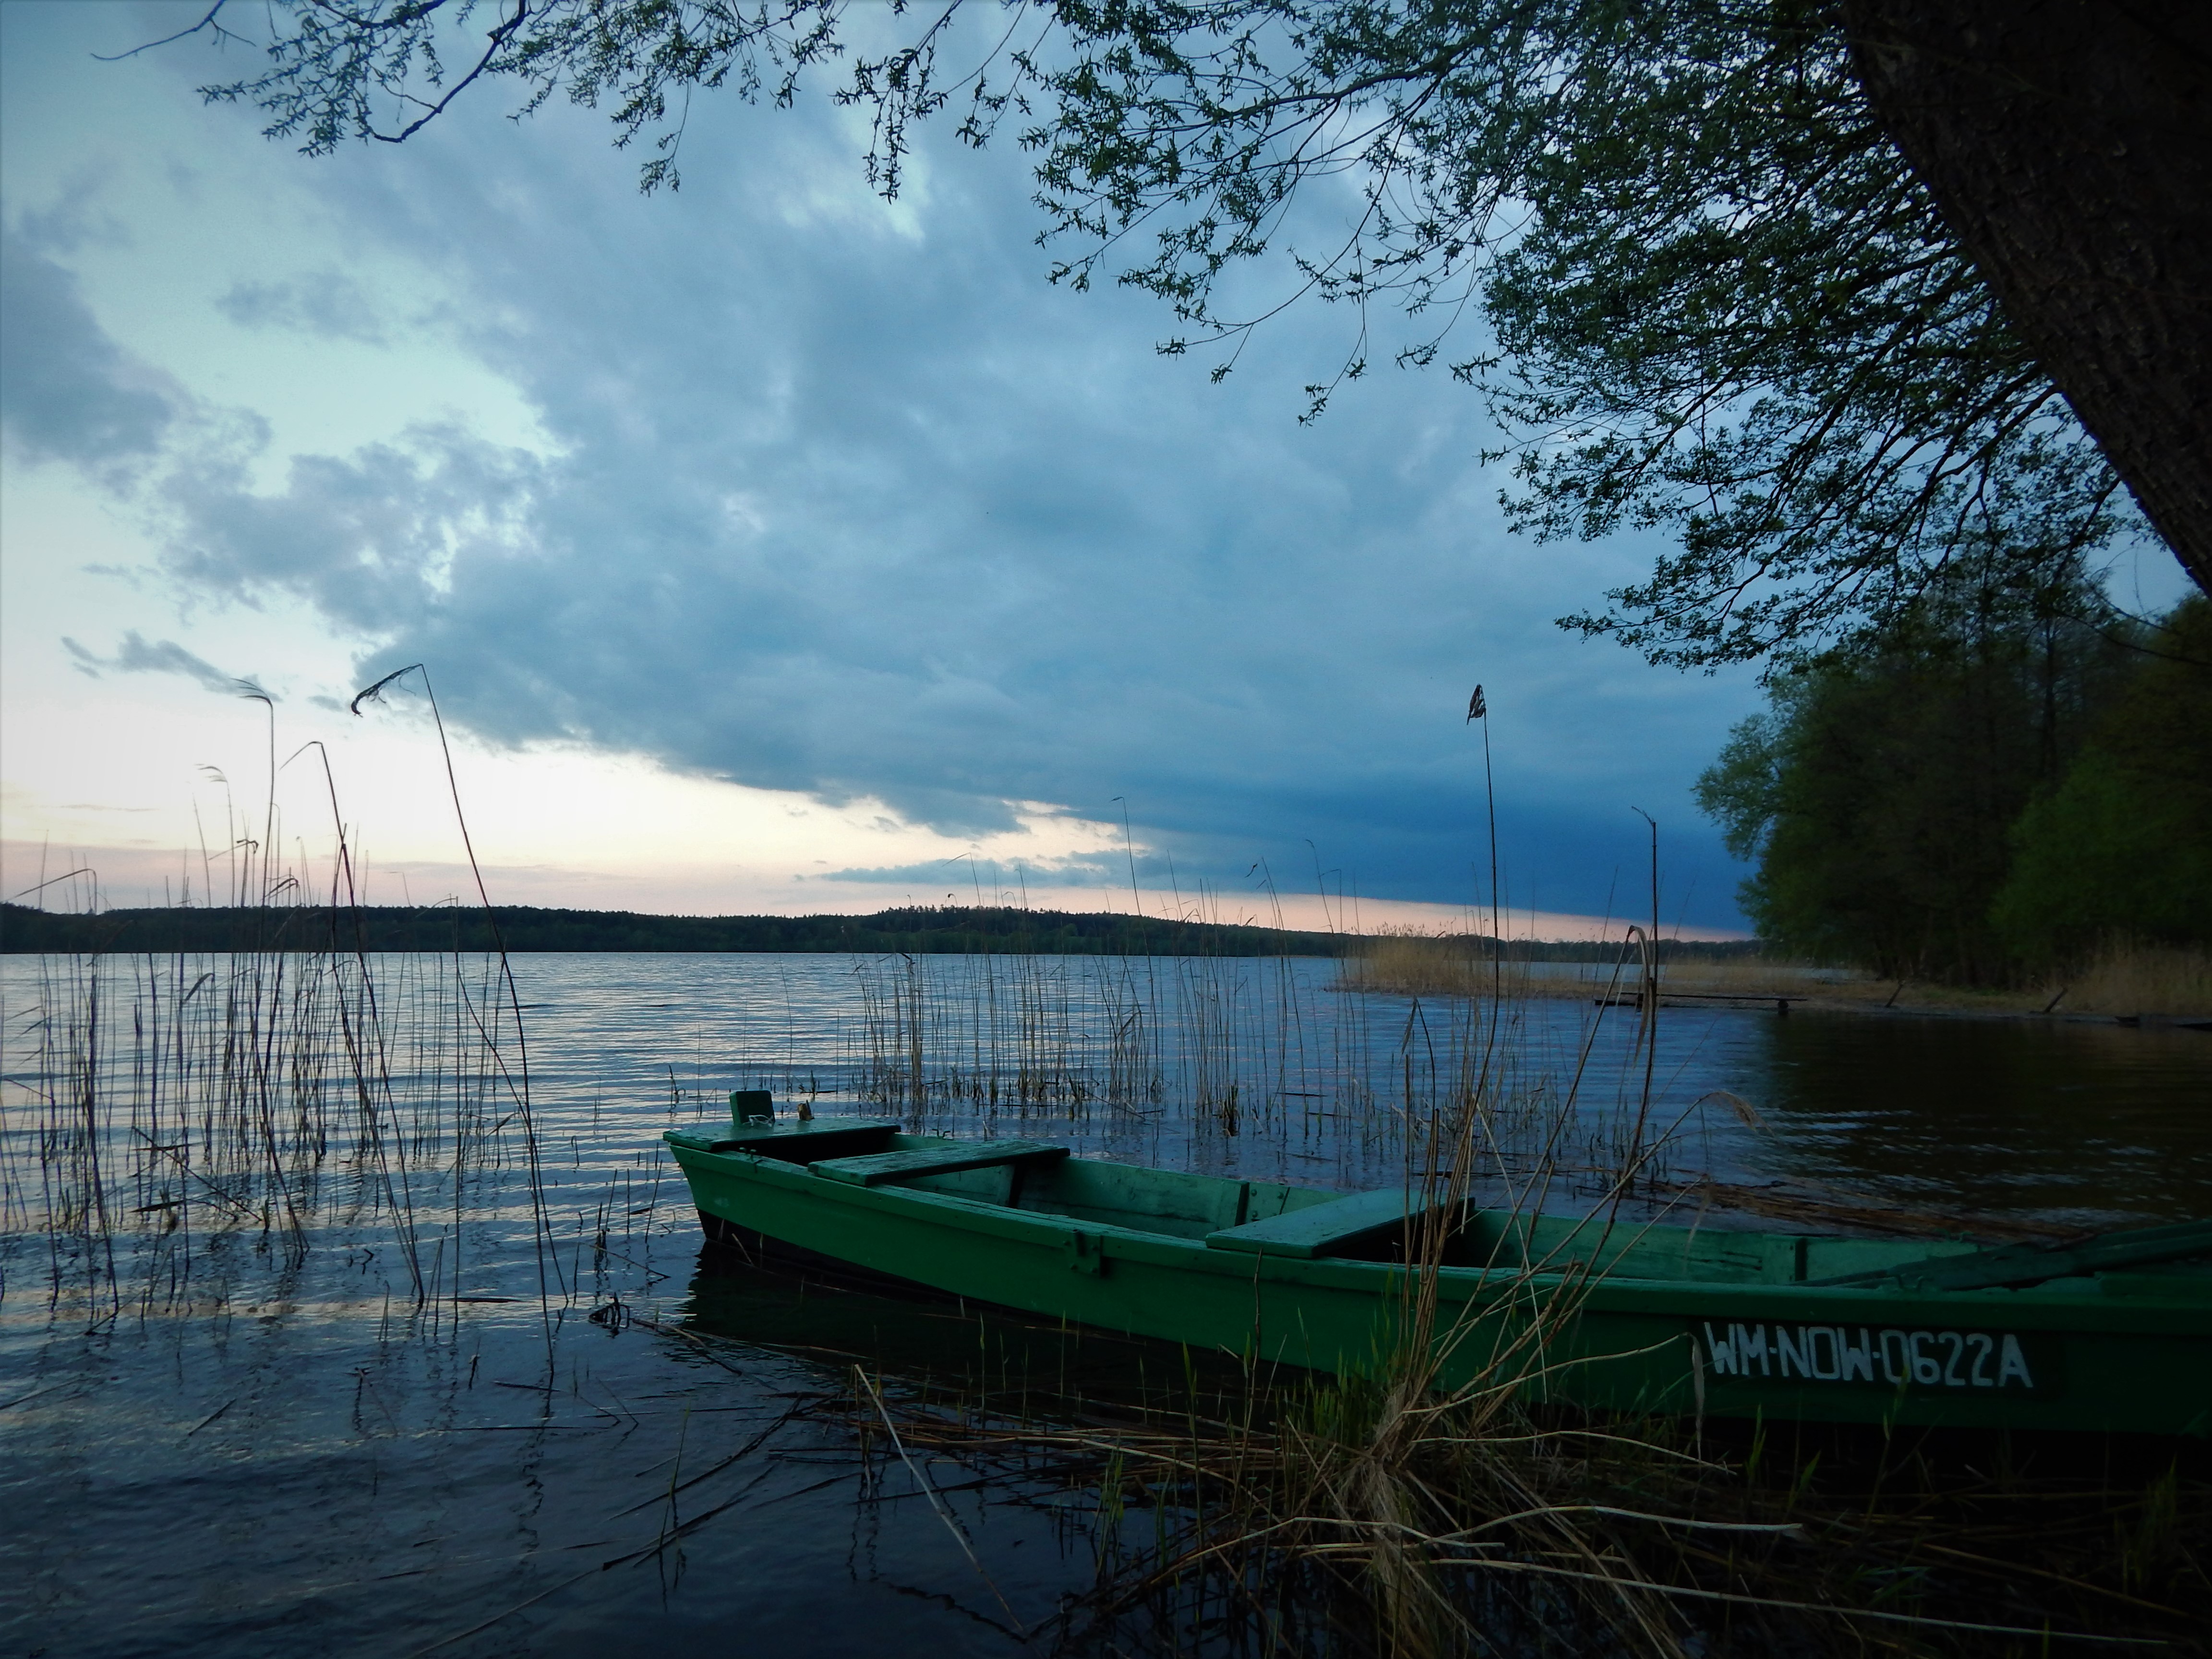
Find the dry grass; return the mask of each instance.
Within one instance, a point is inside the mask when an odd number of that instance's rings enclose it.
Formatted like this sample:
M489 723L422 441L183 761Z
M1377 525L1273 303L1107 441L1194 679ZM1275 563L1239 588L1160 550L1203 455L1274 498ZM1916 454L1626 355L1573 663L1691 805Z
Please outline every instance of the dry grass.
M2006 1655L2140 1650L2202 1657L2212 1588L2196 1544L2212 1523L2212 1488L2200 1459L2101 1444L2089 1449L1992 1437L1775 1425L1644 1421L1522 1405L1511 1381L1540 1358L1540 1340L1463 1388L1443 1389L1418 1342L1374 1378L1247 1374L1239 1385L1185 1362L1186 1389L1127 1398L1048 1399L958 1380L889 1401L868 1389L830 1407L862 1432L889 1427L902 1457L925 1449L1005 1494L1082 1520L1100 1571L1091 1594L1062 1606L1070 1653L1185 1652L1193 1630L1217 1638L1199 1650L1406 1659L1514 1652L1650 1656Z
M2044 1013L2175 1018L2212 1018L2212 954L2200 949L2153 946L2124 940L2109 944L2076 973L2026 988L1990 988L1878 978L1860 971L1825 969L1812 963L1771 957L1662 963L1660 971L1662 995L1686 1000L1790 998L1809 1007L1835 1011L2014 1017ZM1492 964L1480 942L1465 937L1404 935L1376 938L1343 963L1338 984L1345 991L1436 998L1579 999L1637 995L1638 969L1632 960L1616 973L1611 963Z
M2203 950L2144 945L2130 941L2117 941L2105 947L2075 980L2063 988L2059 1007L2078 1012L2100 1012L2122 1016L2212 1017L2212 954Z
M1438 998L1492 997L1574 1000L1602 996L1635 997L1643 971L1632 945L1620 947L1620 962L1559 963L1494 962L1485 941L1465 936L1399 934L1366 939L1359 953L1344 959L1338 983L1346 991ZM1663 995L1820 998L1864 994L1874 983L1785 959L1749 959L1662 963L1659 975Z
M226 840L236 856L228 902L270 915L288 910L319 948L125 956L94 951L40 957L31 1005L9 1011L8 1073L0 1091L0 1235L40 1236L46 1248L52 1300L100 1328L125 1314L196 1305L203 1273L222 1280L231 1256L210 1246L249 1238L270 1270L295 1274L313 1246L341 1223L380 1222L419 1310L461 1307L465 1227L481 1180L514 1159L526 1168L543 1301L561 1271L552 1253L519 997L504 948L479 958L412 955L374 970L362 933L356 862L326 755L322 759L335 842L324 906L298 903L319 881L280 865L274 704L251 686L245 695L270 707L271 767L260 833L225 804ZM398 673L362 691L354 702L376 699Z
M343 1225L392 1251L415 1304L437 1319L440 1300L463 1295L462 1238L482 1180L513 1158L536 1169L536 1151L520 1125L516 1032L501 1025L497 963L429 957L385 959L373 975L369 956L336 945L328 951L164 956L72 956L40 958L33 1000L21 1011L0 1111L0 1229L44 1243L52 1301L97 1329L122 1316L198 1306L235 1274L239 1241L271 1273L296 1274L313 1243Z
M1645 1421L1524 1403L1559 1328L1576 1316L1585 1281L1530 1277L1506 1324L1447 1328L1437 1292L1448 1231L1440 1221L1410 1233L1397 1346L1370 1376L1283 1376L1259 1366L1206 1394L1187 1353L1185 1398L1128 1407L1044 1399L969 1388L894 1406L864 1385L845 1408L864 1434L880 1422L902 1460L923 1447L989 1482L1038 1491L1060 1516L1083 1518L1100 1567L1094 1592L1062 1607L1071 1651L1115 1653L1200 1650L1401 1659L1543 1652L1654 1656L2044 1654L2077 1642L2200 1656L2212 1584L2188 1540L2212 1523L2212 1488L2196 1462L2102 1455L2081 1468L2026 1470L2010 1441L1811 1427ZM1498 1076L1478 1064L1415 1120L1427 1134L1409 1139L1407 1180L1443 1200L1421 1214L1452 1214L1491 1133ZM1483 1017L1492 968L1443 939L1382 940L1365 982L1460 987L1468 1019ZM1643 1181L1652 1153L1638 1138L1624 1153L1617 1191ZM1450 1355L1475 1341L1484 1361L1456 1384ZM1519 1200L1540 1209L1545 1175Z
M1843 977L1806 963L1764 957L1723 961L1666 963L1661 966L1662 994L1668 993L1758 997L1848 994L1863 978L1858 975Z
M1847 1010L1881 1007L1894 1011L2013 1016L2051 1012L2059 1017L2106 1015L2121 1018L2200 1018L2212 1017L2212 954L2200 949L2151 946L2124 940L2107 945L2082 969L2030 987L2001 989L1948 986L1857 975L1821 982L1806 981L1804 993L1814 1006ZM1680 969L1669 969L1667 981L1672 989Z
M1483 943L1465 936L1401 933L1376 936L1364 941L1358 953L1344 958L1340 973L1339 987L1348 991L1437 998L1488 996L1500 991L1508 998L1545 994L1533 988L1526 963L1494 963L1487 955Z

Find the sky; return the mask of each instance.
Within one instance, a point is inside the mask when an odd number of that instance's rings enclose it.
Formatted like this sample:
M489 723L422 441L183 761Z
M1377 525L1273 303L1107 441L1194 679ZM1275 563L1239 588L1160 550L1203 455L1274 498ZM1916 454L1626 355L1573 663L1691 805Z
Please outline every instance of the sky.
M1662 925L1715 937L1740 933L1735 866L1690 799L1693 780L1760 696L1749 671L1685 676L1553 623L1649 568L1650 541L1535 545L1504 530L1480 403L1443 374L1380 367L1305 425L1302 390L1345 356L1354 319L1309 301L1268 324L1218 384L1210 358L1157 352L1174 319L1143 295L1054 288L1022 158L1006 142L975 154L928 130L896 203L868 190L865 125L817 94L783 112L702 94L688 118L682 190L645 197L604 115L559 104L518 123L494 84L408 142L312 160L260 137L252 110L204 106L193 88L252 67L198 40L97 62L189 21L197 6L0 4L0 834L8 896L85 866L108 904L224 897L240 838L272 842L309 889L327 882L337 823L345 823L374 901L429 902L472 890L453 797L494 901L697 913L864 911L898 903L999 900L1337 925L1445 927L1490 900L1484 733L1464 713L1482 684L1504 902L1525 932L1577 937L1650 909L1647 813L1659 823ZM419 673L353 714L355 691L409 663L425 664L453 759L450 780ZM1320 229L1346 202L1306 204Z

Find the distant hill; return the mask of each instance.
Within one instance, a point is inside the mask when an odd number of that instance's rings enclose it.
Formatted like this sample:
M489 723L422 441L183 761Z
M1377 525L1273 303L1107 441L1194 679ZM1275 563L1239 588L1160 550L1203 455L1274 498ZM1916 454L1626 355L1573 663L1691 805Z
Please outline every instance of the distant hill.
M346 910L301 908L160 908L106 910L89 915L52 913L12 904L0 905L0 950L5 952L319 951L333 947L381 951L489 951L499 938L512 952L783 952L1085 954L1338 955L1348 942L1340 935L1093 913L1069 913L1010 908L907 907L864 915L697 917L531 907L367 907Z
M371 952L485 951L500 941L516 952L825 952L937 954L1175 955L1339 957L1358 949L1358 936L1116 915L986 907L901 907L865 915L695 917L530 907L363 907L357 908L164 907L66 914L0 902L0 953L364 950ZM1610 959L1620 947L1520 943L1509 946L1510 957L1543 960ZM1751 945L1670 946L1667 955L1722 956L1753 953Z

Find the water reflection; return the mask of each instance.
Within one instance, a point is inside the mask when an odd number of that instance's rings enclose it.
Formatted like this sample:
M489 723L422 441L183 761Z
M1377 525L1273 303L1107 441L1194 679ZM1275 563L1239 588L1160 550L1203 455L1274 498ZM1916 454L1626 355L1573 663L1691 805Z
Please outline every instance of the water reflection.
M1800 1014L1786 1019L1733 1017L1731 1086L1759 1103L1774 1132L1738 1154L1760 1170L1861 1188L1900 1201L1923 1201L1949 1209L2074 1220L2181 1219L2212 1211L2212 1034L2174 1029L2134 1030L2106 1024Z

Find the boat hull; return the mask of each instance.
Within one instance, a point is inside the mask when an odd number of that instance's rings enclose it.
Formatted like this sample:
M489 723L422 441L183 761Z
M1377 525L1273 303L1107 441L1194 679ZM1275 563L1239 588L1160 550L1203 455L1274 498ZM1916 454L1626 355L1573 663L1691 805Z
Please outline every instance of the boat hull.
M1106 1201L1037 1209L1053 1195L1008 1203L1015 1181L993 1170L875 1186L824 1177L793 1156L711 1151L671 1137L702 1218L858 1267L979 1301L1252 1359L1349 1375L1374 1374L1398 1349L1424 1276L1435 1294L1434 1339L1443 1383L1510 1381L1528 1397L1632 1413L2200 1436L2212 1432L2212 1299L2203 1275L1928 1294L1906 1290L1595 1273L1559 1252L1507 1267L1443 1267L1423 1276L1393 1262L1224 1249L1189 1232L1208 1218L1132 1217L1152 1225L1117 1224ZM1143 1179L1176 1185L1164 1208L1235 1201L1240 1221L1256 1186L1074 1160L1052 1178L1060 1190L1147 1193ZM1718 1235L1740 1260L1806 1260L1802 1243L1765 1235ZM1297 1189L1267 1188L1267 1202L1291 1204Z

